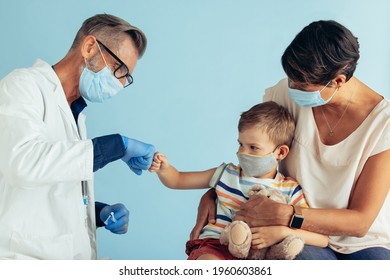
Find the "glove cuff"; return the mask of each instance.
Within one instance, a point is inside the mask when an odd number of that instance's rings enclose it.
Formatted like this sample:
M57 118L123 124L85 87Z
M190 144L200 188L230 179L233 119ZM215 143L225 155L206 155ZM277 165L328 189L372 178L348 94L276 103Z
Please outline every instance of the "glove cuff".
M128 138L124 136L121 136L122 138L125 150L128 148Z

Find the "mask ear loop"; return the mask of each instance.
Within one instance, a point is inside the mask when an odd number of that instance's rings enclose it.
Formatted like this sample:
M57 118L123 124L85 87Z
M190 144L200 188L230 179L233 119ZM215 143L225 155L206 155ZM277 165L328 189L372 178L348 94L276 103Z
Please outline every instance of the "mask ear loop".
M282 145L277 145L273 151L271 152L273 153Z
M96 41L97 46L101 55L106 66L108 67L108 65L105 59L100 47L98 42ZM89 69L88 66L88 64L86 58L84 57L85 64L87 69Z
M326 100L324 100L327 104L334 96L338 91L339 88L337 87L331 96ZM322 90L329 85L331 81L329 81L326 86L322 89L321 88L320 94Z
M280 144L276 146L272 153L275 154L273 153L283 144ZM278 161L279 164L281 160L279 159L275 159ZM274 155L274 156L275 156L276 155Z
M331 100L338 91L339 88L336 88L336 89L332 95L327 101L328 102Z
M330 83L332 81L329 81L319 92L321 93Z
M84 56L85 67L89 70L87 61L85 57Z
M99 51L101 55L106 66L108 67L108 65L105 59L100 47L98 42L96 41Z

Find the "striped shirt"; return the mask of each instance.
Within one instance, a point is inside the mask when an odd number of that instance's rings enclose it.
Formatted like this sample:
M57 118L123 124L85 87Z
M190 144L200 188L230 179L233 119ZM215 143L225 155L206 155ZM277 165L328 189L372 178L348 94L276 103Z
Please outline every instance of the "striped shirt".
M301 187L295 179L287 177L285 177L280 173L278 171L274 179L260 179L253 177L248 177L240 176L240 167L231 164L223 164L217 168L210 182L210 187L215 188L217 196L216 202L217 208L216 223L212 224L210 223L203 228L200 235L199 239L208 238L213 238L218 239L224 227L232 222L232 218L239 209L241 204L246 202L249 198L248 193L253 186L260 185L263 187L278 190L288 198L288 204L293 205L297 205L303 207L308 207L304 194Z

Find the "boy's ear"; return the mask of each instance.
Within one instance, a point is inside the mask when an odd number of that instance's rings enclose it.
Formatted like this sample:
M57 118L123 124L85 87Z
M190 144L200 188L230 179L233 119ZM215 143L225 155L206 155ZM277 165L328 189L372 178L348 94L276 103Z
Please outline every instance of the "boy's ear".
M281 145L277 148L276 153L276 159L278 160L282 160L287 156L289 152L289 148L288 146L283 144L284 145Z

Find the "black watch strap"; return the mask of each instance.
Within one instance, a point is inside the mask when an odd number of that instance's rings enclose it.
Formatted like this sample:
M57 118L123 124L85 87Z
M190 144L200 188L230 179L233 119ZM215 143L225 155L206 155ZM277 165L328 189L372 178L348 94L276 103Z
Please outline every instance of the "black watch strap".
M292 205L294 210L294 212L290 222L290 228L300 229L303 223L304 219L303 212L302 214L302 209L300 206Z

